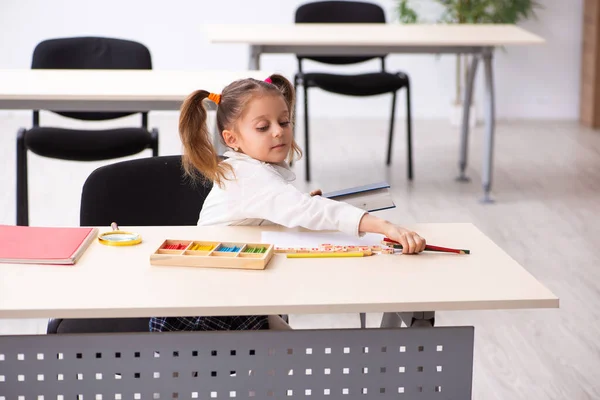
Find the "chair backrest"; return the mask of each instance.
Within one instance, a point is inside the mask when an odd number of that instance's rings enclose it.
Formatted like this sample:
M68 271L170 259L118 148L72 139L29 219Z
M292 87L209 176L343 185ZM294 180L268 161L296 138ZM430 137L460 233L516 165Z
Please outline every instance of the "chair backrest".
M296 11L295 18L295 23L386 23L384 10L379 5L371 3L354 1L320 1L301 5ZM300 60L304 58L323 63L340 65L345 64L352 64L366 61L377 57L374 56L361 57L345 56L303 56L298 58ZM386 55L376 56L383 57Z
M125 161L98 168L89 176L83 186L80 213L80 226L110 226L112 221L120 225L149 226L196 225L205 199L212 187L210 183L192 182L184 175L180 156L162 156Z
M150 52L143 44L132 41L119 39L98 37L75 37L71 38L60 38L45 40L39 43L34 50L32 60L32 69L142 69L147 70L152 68L152 64ZM58 114L75 119L86 120L104 120L118 118L133 114L134 113L102 112L57 112Z
M180 156L163 156L121 162L101 167L92 172L83 186L80 212L80 226L108 226L114 221L121 225L154 226L183 225L196 225L202 205L212 186L203 182L193 183L184 176ZM47 328L47 334L110 332L147 332L149 328L149 318L104 318L100 319L52 319Z

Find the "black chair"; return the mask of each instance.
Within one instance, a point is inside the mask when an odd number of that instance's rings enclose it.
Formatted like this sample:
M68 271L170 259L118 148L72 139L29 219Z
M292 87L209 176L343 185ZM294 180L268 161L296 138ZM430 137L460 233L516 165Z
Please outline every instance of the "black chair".
M109 226L114 221L120 225L145 226L197 225L200 210L213 185L201 182L193 183L184 177L180 156L162 156L121 162L98 168L90 175L83 186L80 213L80 226ZM54 319L49 322L47 333L137 332L149 330L149 318L105 318L91 319Z
M114 221L120 225L143 226L169 226L196 225L205 199L212 187L211 183L193 182L184 175L180 156L161 156L120 162L98 168L89 176L83 186L80 213L80 226L109 226Z
M302 84L304 95L304 124L305 134L306 180L310 182L309 133L308 100L308 89L316 87L329 92L344 95L362 97L392 93L392 109L388 142L387 159L386 164L390 166L395 113L396 94L399 89L406 88L407 112L407 125L408 179L413 180L410 91L409 76L402 72L390 73L385 71L385 61L386 55L376 56L313 56L303 55L298 57L298 72L295 76L294 82L295 88ZM383 9L378 5L364 2L346 1L323 1L304 4L296 10L295 23L386 23ZM343 75L327 73L308 73L303 70L302 61L306 59L326 64L339 65L355 64L367 61L375 58L381 59L381 72L377 72L354 75Z
M82 333L136 332L148 332L149 328L149 318L103 318L91 319L53 319L49 321L47 329L47 334Z
M21 128L17 135L17 225L28 225L28 185L27 150L39 155L51 158L76 161L95 161L112 159L136 154L148 148L152 149L153 156L158 156L158 129L148 130L148 112L141 112L141 127L125 127L116 129L94 130L70 129L40 126L39 110L33 110L33 127L28 130ZM46 40L37 45L33 54L32 69L152 69L151 54L144 45L131 41L117 39L94 37L78 37ZM87 121L111 120L135 114L137 112L75 112L53 111L58 114L70 118Z

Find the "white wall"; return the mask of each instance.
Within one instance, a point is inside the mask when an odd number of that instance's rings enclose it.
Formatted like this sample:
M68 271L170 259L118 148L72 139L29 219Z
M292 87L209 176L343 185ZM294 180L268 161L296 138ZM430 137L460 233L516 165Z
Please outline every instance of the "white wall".
M84 35L100 35L138 40L151 48L155 69L246 69L248 51L245 45L210 45L201 31L203 23L292 23L295 8L304 0L219 0L173 0L169 2L145 0L106 0L99 2L80 0L0 0L0 68L29 68L33 46L45 38ZM582 0L541 0L544 9L538 12L538 20L523 22L523 27L544 37L548 42L543 46L525 47L511 47L496 53L497 118L521 118L576 119L578 114L582 15ZM388 69L406 71L412 79L414 114L416 118L447 118L454 93L454 58L450 56L437 57L428 55L410 56L391 55L388 61ZM312 116L358 117L388 117L390 104L389 96L366 99L349 98L313 91L311 97ZM262 69L279 72L291 77L297 68L293 55L265 55L262 60ZM378 1L386 9L389 21L393 19L394 0ZM378 67L376 62L348 69L348 71L361 71ZM480 70L476 100L480 105L483 91ZM403 116L404 102L399 102L399 115ZM429 0L412 0L421 4Z

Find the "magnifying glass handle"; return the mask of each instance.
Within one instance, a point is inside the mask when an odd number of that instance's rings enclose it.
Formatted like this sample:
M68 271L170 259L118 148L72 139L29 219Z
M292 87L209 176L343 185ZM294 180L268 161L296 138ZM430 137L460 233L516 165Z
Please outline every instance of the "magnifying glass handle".
M116 222L112 222L111 225L112 230L119 230L119 228Z

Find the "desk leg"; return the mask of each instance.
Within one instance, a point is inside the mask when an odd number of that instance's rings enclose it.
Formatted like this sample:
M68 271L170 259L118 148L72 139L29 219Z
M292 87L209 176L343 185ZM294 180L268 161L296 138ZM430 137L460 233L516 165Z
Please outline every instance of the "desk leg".
M251 45L250 48L249 69L252 70L259 70L260 68L260 63L261 47L256 45Z
M392 312L387 312L383 314L382 321L380 327L383 328L400 328L403 321L407 327L433 327L435 323L435 312L431 311L429 312L404 312L400 313Z
M486 90L485 97L485 132L484 155L482 180L484 195L481 201L484 203L493 203L493 199L491 199L490 194L492 183L492 179L495 121L495 104L494 93L493 70L493 49L489 48L484 51L483 58L485 73L485 86Z
M474 53L471 64L468 70L466 86L464 91L463 106L462 131L460 146L459 175L456 180L460 182L469 182L471 179L466 176L465 172L467 164L468 150L469 122L470 110L472 102L474 83L479 60L479 55Z

